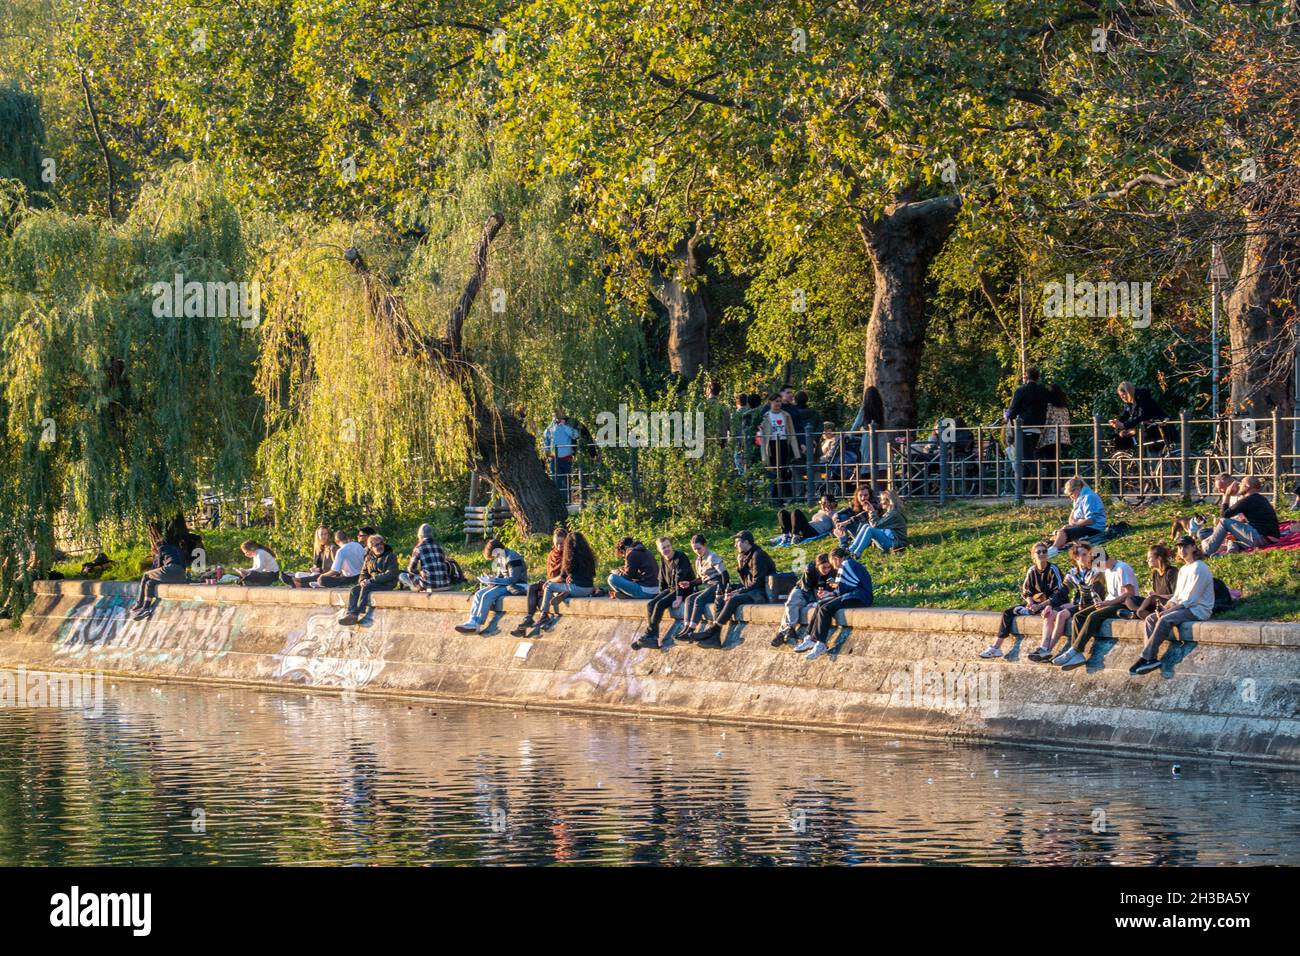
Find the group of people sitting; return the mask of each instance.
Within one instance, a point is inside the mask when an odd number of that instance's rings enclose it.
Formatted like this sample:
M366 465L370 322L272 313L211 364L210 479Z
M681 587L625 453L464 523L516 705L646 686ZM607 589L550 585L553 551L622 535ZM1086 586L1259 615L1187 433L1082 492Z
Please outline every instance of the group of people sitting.
M1100 635L1101 624L1114 618L1136 618L1144 621L1146 641L1140 656L1129 669L1130 675L1141 675L1160 668L1159 651L1164 642L1181 640L1178 628L1183 623L1208 620L1216 607L1216 593L1220 588L1203 559L1199 540L1185 535L1176 541L1176 551L1182 566L1176 570L1171 565L1169 549L1160 544L1150 545L1145 559L1151 575L1145 596L1132 567L1100 547L1081 540L1072 543L1068 551L1072 566L1064 574L1050 561L1048 544L1039 541L1030 547L1031 563L1022 582L1021 603L1004 611L995 641L978 655L986 659L1004 657L1002 645L1011 634L1016 617L1038 616L1043 621L1040 645L1026 656L1032 662L1054 664L1068 671L1087 663L1088 644ZM1061 651L1056 652L1056 643L1065 637Z
M724 560L710 548L704 535L693 535L689 545L694 558L675 548L670 537L656 539L657 558L640 542L628 536L619 541L615 550L624 563L607 577L609 599L646 600L646 625L631 645L635 648L659 648L662 619L674 609L680 609L681 626L674 640L707 648L722 648L722 632L744 605L772 603L778 597L772 587L777 568L771 557L756 543L752 532L746 530L734 535L736 577L733 581ZM483 556L492 562L491 572L479 577L480 587L472 596L467 620L455 626L460 633L483 633L493 608L504 595L527 596L525 618L510 632L517 637L535 635L555 622L559 604L570 598L597 596L595 554L582 532L555 530L547 558L546 577L530 583L525 558L495 538L485 543ZM812 651L811 659L828 652L826 639L838 610L870 606L874 599L871 575L846 548L840 547L808 564L799 582L785 599L786 611L773 646L793 643L797 652ZM798 636L803 609L812 608L806 638Z
M878 495L869 485L863 484L857 487L848 505L841 509L833 495L826 493L820 497L818 510L810 516L796 508L778 510L779 536L770 543L779 546L789 546L833 535L855 558L860 557L869 545L886 553L903 549L907 543L907 519L902 500L893 489L886 489Z
M399 573L396 552L373 527L363 527L354 535L342 530L332 533L323 526L315 531L311 569L290 574L283 571L272 549L252 539L242 542L240 550L251 562L251 568L236 569L228 576L221 567L205 570L199 578L214 583L234 583L251 588L282 583L294 588L349 588L348 603L339 623L354 625L370 611L372 593L395 589L400 582L413 591L445 591L464 580L455 562L447 557L430 524L422 524L405 572ZM137 600L128 610L137 621L149 617L156 606L158 584L188 582L186 554L182 548L159 540L152 548L152 568L143 574Z

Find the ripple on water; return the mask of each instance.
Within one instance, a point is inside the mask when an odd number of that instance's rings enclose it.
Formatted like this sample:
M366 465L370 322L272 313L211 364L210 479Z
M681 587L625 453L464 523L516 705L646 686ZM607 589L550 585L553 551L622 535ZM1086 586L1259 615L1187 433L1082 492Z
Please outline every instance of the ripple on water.
M237 863L368 865L379 863L794 864L1218 864L1300 863L1300 778L1296 774L1184 763L1176 777L1165 762L745 728L720 729L694 723L571 716L452 705L196 687L156 687L124 681L110 688L101 718L53 709L0 711L0 864Z

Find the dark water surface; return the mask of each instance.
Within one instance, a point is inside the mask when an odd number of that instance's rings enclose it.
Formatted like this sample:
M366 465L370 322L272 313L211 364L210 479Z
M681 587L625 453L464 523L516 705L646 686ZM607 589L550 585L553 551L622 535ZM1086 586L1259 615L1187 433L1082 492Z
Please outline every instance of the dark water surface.
M0 710L0 864L381 864L438 863L547 864L869 864L900 863L1159 864L1300 863L1300 774L1184 762L1177 776L1168 762L759 729L722 728L686 722L573 716L458 705L106 680L102 712L47 708Z

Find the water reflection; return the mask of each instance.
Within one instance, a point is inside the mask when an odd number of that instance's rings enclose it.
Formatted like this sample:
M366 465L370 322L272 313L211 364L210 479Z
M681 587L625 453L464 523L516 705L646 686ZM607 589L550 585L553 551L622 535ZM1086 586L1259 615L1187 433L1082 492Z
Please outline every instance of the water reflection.
M1300 802L1296 774L1189 764L1175 777L1168 763L678 723L670 721L580 717L462 706L123 682L108 688L102 717L52 709L0 711L0 864L212 863L773 864L1041 863L1058 865L1300 863Z

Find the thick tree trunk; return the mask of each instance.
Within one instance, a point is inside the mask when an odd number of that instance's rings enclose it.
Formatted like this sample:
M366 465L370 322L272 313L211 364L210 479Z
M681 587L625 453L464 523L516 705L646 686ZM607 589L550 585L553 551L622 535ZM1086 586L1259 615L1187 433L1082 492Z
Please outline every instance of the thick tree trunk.
M1294 208L1285 192L1300 192L1300 183L1279 181L1253 196L1246 210L1247 235L1239 279L1228 296L1226 310L1230 343L1229 371L1231 387L1228 413L1239 417L1268 418L1277 407L1285 417L1293 414L1294 362L1296 343L1296 317L1292 303L1300 274L1300 242L1287 215L1278 216L1278 210ZM1281 438L1283 453L1290 451L1290 429L1284 428ZM1240 452L1240 431L1234 435Z
M866 364L864 388L875 384L883 397L885 428L914 428L917 414L916 385L927 324L926 284L930 266L951 233L962 201L954 195L917 202L902 202L886 210L880 220L859 222L859 231L873 265L875 284L873 307L866 335Z
M695 284L702 272L705 257L701 250L699 233L695 232L688 238L683 238L674 249L667 265L651 269L651 288L655 297L667 311L669 320L668 358L671 371L687 380L693 380L700 370L708 368L709 317L703 293Z
M567 503L538 455L535 439L515 415L506 411L496 413L481 405L477 410L475 441L478 460L475 467L481 477L489 481L505 500L523 535L548 533L567 519Z
M487 221L473 255L473 271L449 318L445 340L421 337L407 317L404 301L372 280L363 256L355 247L345 251L345 258L365 279L371 312L385 321L396 342L407 355L441 374L456 378L463 383L472 403L465 410L475 442L475 471L491 482L507 503L523 534L547 532L567 518L567 505L538 454L535 440L515 414L499 409L486 398L464 359L462 327L486 279L490 244L504 224L504 216L495 212Z

